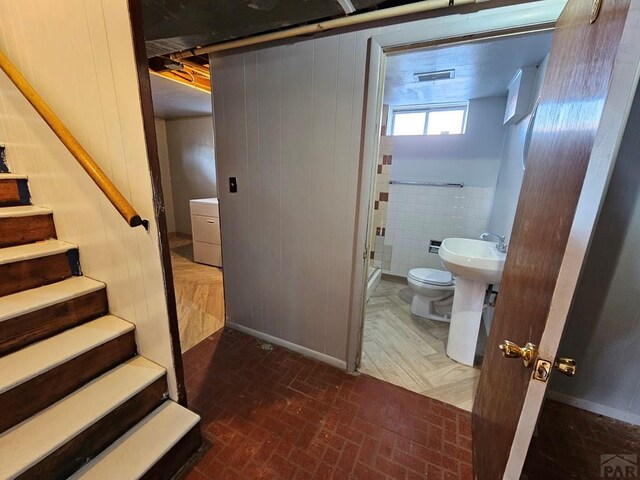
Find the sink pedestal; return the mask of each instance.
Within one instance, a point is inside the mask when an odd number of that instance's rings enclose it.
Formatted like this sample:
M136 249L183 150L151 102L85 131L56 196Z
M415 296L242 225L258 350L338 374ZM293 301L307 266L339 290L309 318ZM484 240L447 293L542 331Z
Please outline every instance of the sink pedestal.
M451 359L466 365L473 366L487 287L491 284L500 284L506 256L504 245L480 240L460 238L447 238L442 241L439 250L439 255L445 268L456 276L456 282L449 334L446 352Z
M446 353L452 360L473 367L486 291L489 283L464 278L456 277L455 291Z

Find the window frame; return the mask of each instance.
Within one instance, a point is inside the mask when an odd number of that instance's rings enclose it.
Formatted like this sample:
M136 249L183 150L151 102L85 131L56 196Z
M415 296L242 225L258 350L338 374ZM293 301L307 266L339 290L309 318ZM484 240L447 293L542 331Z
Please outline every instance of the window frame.
M468 116L468 107L469 101L460 102L441 104L430 104L390 107L389 131L391 136L413 136L411 135L397 135L394 133L395 123L395 118L396 114L420 113L425 113L425 121L422 136L465 135ZM463 110L463 116L461 133L445 134L441 133L428 135L429 114L432 112L443 111L452 111L455 110ZM412 135L416 137L421 135Z

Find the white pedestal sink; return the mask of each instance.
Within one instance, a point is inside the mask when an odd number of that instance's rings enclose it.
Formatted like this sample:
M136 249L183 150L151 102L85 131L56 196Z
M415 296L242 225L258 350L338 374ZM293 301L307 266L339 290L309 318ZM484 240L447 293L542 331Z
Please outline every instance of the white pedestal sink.
M439 255L443 264L456 278L456 282L453 306L446 353L449 357L458 362L473 367L486 291L489 284L496 284L500 282L504 265L506 254L497 250L497 243L480 240L460 238L447 238L442 243L439 249Z

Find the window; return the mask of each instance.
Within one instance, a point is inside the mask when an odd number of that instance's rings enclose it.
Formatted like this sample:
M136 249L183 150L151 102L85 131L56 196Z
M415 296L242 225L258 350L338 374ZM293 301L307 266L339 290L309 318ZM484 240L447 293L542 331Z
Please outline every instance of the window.
M430 135L463 134L465 131L467 111L467 104L457 104L455 105L429 105L417 107L401 107L392 109L392 135L396 136L401 135Z

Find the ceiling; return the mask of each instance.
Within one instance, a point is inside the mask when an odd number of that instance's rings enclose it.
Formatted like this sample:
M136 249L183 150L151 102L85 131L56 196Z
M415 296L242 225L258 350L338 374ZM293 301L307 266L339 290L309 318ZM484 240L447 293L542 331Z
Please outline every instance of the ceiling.
M507 88L519 67L538 65L550 50L552 31L499 38L463 44L392 54L387 57L385 82L384 103L391 105L407 105L456 102L476 98L502 96L507 94ZM446 70L455 68L455 78L429 82L417 82L414 77L414 73Z
M203 116L212 114L211 94L153 74L150 75L151 81L152 94L155 116L166 119Z
M508 85L519 67L537 65L550 50L552 32L549 31L487 40L456 45L391 54L387 56L384 101L391 105L406 105L453 102L471 99L506 95ZM153 103L156 116L165 119L212 115L211 94L156 75L151 75ZM455 79L418 83L414 78L414 73L442 70L456 69ZM281 7L279 0L232 0L236 8L255 8L246 6L253 2L264 7L271 5L276 10ZM295 0L300 4L338 3L331 0ZM352 0L354 7L371 6L375 0ZM145 4L154 3L170 4L174 0L145 0ZM201 0L185 0L195 4ZM219 2L206 1L208 5ZM228 26L229 31L235 27Z
M351 4L356 12L410 3L418 0L175 0L142 0L145 32L149 57L159 56L205 45L267 32L330 18L345 16L349 8L342 6Z

